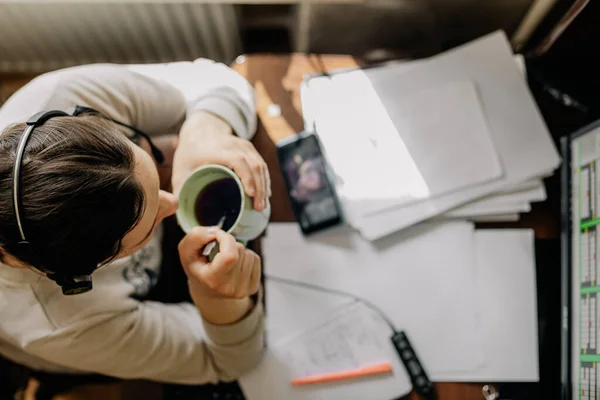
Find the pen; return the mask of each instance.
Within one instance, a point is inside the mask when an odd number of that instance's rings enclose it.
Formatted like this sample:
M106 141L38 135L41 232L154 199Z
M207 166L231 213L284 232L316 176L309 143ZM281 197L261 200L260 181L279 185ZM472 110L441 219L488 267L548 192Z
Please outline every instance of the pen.
M293 379L291 382L292 385L301 385L327 382L360 377L376 374L386 373L392 371L392 367L389 362L385 362L354 369L331 373L327 374L315 375L302 378Z

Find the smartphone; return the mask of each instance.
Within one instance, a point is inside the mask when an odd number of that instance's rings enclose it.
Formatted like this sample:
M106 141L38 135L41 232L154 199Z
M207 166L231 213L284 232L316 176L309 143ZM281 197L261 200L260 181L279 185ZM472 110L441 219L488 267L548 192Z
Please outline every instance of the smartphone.
M310 234L342 223L342 212L328 166L322 152L317 136L311 132L304 131L276 142L277 156L295 216L304 234Z

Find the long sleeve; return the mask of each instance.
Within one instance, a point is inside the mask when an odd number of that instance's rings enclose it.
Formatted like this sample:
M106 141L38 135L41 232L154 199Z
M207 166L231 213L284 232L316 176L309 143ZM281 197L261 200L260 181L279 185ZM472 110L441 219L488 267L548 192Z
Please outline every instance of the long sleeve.
M115 119L132 125L152 135L177 133L186 117L199 110L211 112L228 122L238 136L250 140L256 129L257 121L253 88L243 77L227 66L208 60L200 59L193 62L181 62L162 64L132 65L94 64L60 70L43 75L33 80L10 98L0 110L0 129L13 122L20 122L39 111L57 109L67 111L78 105L91 107Z
M262 306L259 302L245 318L234 324L223 326L213 325L203 320L195 307L190 304L171 305L152 302L144 302L131 309L116 313L100 313L61 328L27 345L26 350L31 354L65 367L127 379L143 379L184 384L200 384L212 382L233 380L257 364L263 351L264 340L263 336L264 326Z
M254 90L247 80L230 68L220 63L205 59L198 59L192 62L180 62L163 64L141 65L135 65L127 66L130 70L169 84L178 89L185 96L187 116L198 110L204 110L215 114L229 123L239 137L250 139L256 130L257 120Z
M53 282L28 269L17 269L0 265L0 353L29 367L51 372L76 373L97 373L127 379L142 379L184 384L197 384L233 380L258 363L264 350L264 313L261 298L245 317L235 323L227 325L215 325L204 320L196 307L192 303L170 304L136 300L148 295L152 279L160 274L161 262L162 229L159 227L149 243L133 255L118 259L94 272L94 290L75 296L64 296L60 288Z

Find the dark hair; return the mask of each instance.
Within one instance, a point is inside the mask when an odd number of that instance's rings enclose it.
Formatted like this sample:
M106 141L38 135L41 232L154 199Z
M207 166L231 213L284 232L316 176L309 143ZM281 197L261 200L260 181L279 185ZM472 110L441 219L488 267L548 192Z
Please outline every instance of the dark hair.
M98 116L55 117L35 129L29 138L23 160L21 172L21 190L22 208L20 213L26 238L30 242L35 254L34 258L17 245L20 237L12 205L11 177L17 145L25 127L24 123L9 126L0 136L0 247L13 256L35 267L42 267L50 271L76 276L90 274L96 266L114 259L120 250L123 237L135 226L142 216L145 203L143 188L134 174L135 158L126 136L112 123Z

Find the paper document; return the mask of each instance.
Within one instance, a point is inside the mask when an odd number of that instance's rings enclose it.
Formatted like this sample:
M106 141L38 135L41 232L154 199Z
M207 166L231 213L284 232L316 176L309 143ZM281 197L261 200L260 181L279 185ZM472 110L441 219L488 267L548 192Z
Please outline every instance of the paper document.
M430 376L433 380L445 380L445 372L470 371L483 364L481 336L478 330L474 280L474 232L472 223L451 221L437 224L431 223L423 224L391 236L375 244L367 241L354 231L342 228L329 230L310 237L303 237L296 223L271 223L263 242L263 257L267 274L348 292L366 299L380 307L399 329L406 331ZM347 300L301 288L282 286L268 282L267 299L267 340L271 344L271 330L277 340L315 321L313 314L320 315Z
M305 75L305 79L302 83L300 89L302 114L304 123L304 129L310 131L314 131L315 121L315 112L313 109L316 101L309 97L310 95L310 91L307 86L309 82L306 80L316 76L320 76L320 73L311 74ZM396 70L404 69L406 71L428 61L426 59L419 59L415 60L399 60L386 63L389 65L393 65ZM524 57L520 54L515 54L513 59L524 79L526 78L526 66L524 61ZM353 70L361 69L361 67L353 67L349 68L334 69L327 72L330 74L338 74L342 72L349 72Z
M499 179L503 172L487 127L475 85L469 80L455 81L413 92L404 92L400 81L388 81L384 90L377 88L383 83L375 81L376 77L362 71L338 75L325 79L316 79L309 84L315 101L319 100L316 109L316 130L327 153L327 158L333 170L342 184L340 190L348 212L352 214L371 213L435 197L467 187Z
M359 399L388 400L400 397L411 391L411 386L408 376L390 340L392 332L385 322L374 312L357 302L353 302L338 309L315 326L307 326L294 336L269 345L265 356L260 365L239 380L247 400L300 400L304 399L317 400L334 400ZM292 379L358 368L382 362L391 362L393 372L389 374L375 375L360 379L348 380L302 386L293 386L289 383Z
M510 193L518 191L533 189L538 188L541 184L542 186L544 185L542 180L540 179L535 178L535 179L528 180L511 186L510 188L506 188L500 191L499 193ZM551 172L550 175L552 174Z
M469 373L457 373L447 377L453 381L479 381L483 382L496 381L524 381L531 382L539 380L539 370L536 281L534 247L534 236L532 230L478 230L475 234L477 274L477 303L480 309L480 321L484 344L484 366Z
M498 153L504 174L499 180L468 187L436 197L368 215L348 215L350 223L358 229L365 238L374 240L482 197L504 190L509 190L515 185L544 175L558 166L560 159L552 139L520 71L514 62L511 47L504 33L496 32L467 44L430 58L413 68L395 68L394 64L365 70L346 73L346 80L351 76L367 75L376 93L385 93L390 82L394 82L395 93L400 92L406 94L415 93L435 87L442 87L450 82L465 81L474 81L495 149ZM328 78L314 78L309 81L309 87L316 81ZM347 150L360 152L356 147ZM320 124L316 115L316 126Z
M530 207L529 203L533 202L544 201L546 198L546 192L543 182L538 181L536 187L527 188L520 190L516 190L509 192L503 192L490 196L485 197L475 201L449 211L444 214L444 216L451 217L463 217L468 218L474 216L478 216L489 213L484 212L485 209L491 214L499 214L529 211Z
M524 201L520 202L505 202L488 204L486 203L469 205L468 212L460 210L456 211L452 210L443 214L443 217L450 218L470 218L485 215L516 213L525 213L531 211L531 203Z
M276 343L282 339L303 331L309 326L316 324L341 306L356 301L348 298L276 282L266 279L265 285L266 317L266 333L268 345ZM268 274L272 272L269 267Z
M471 217L470 220L477 223L480 222L515 222L519 221L520 214L493 214L491 215L487 215Z

